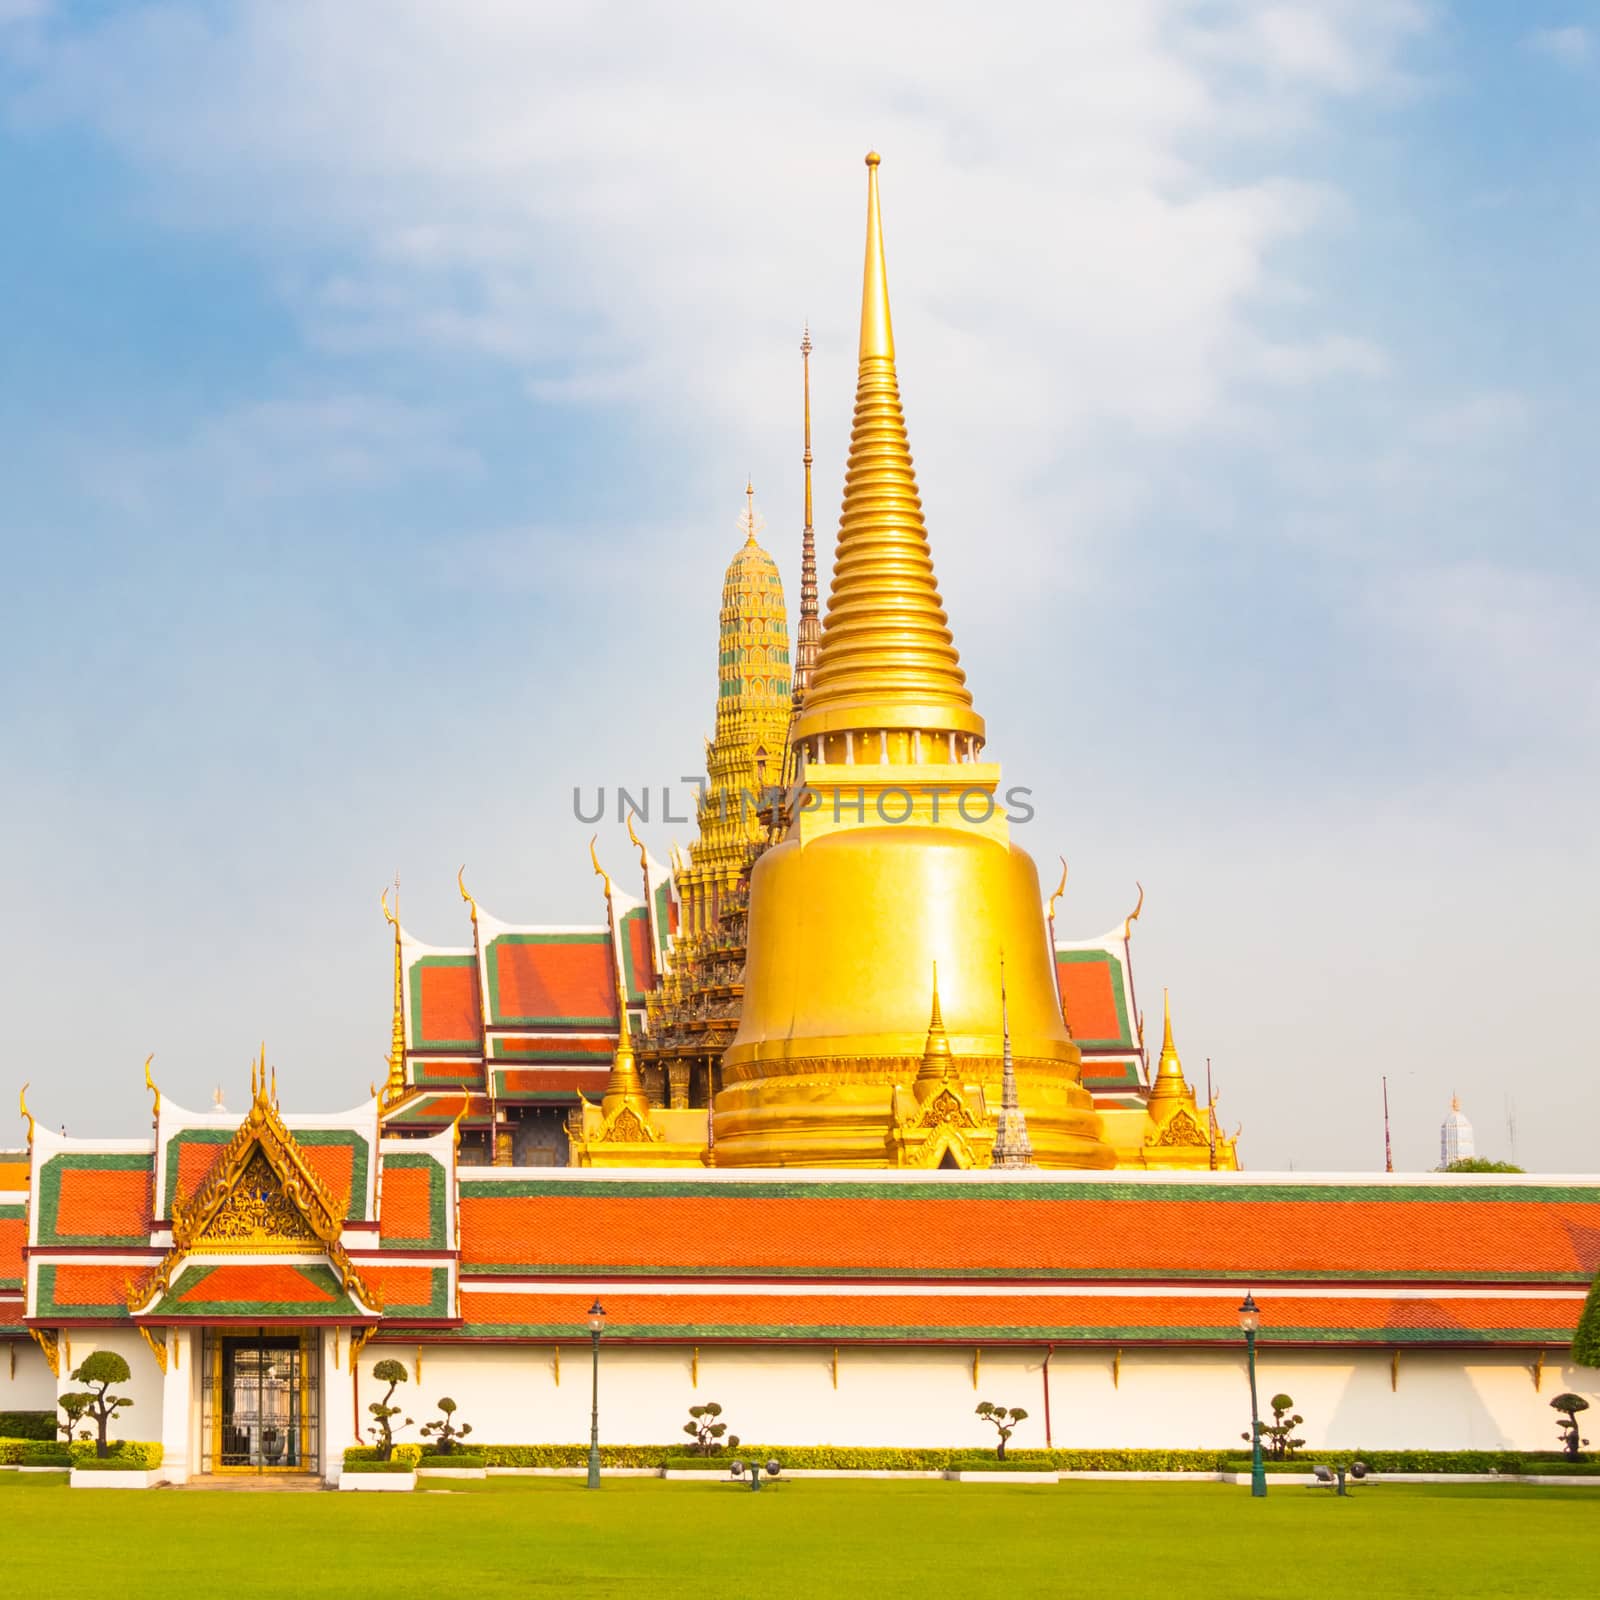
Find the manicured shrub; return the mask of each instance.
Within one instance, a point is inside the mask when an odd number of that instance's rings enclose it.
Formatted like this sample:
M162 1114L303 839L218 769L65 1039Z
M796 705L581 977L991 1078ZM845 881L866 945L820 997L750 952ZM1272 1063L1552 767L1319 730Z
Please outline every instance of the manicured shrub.
M160 1465L163 1459L164 1447L160 1441L140 1441L122 1440L111 1444L104 1455L100 1455L97 1443L89 1441L73 1441L67 1448L73 1467L80 1468L98 1463L103 1470L125 1470L129 1471L150 1470Z
M441 1419L425 1423L420 1430L421 1436L434 1437L435 1443L430 1449L442 1455L451 1454L459 1448L459 1441L473 1431L470 1424L455 1425L454 1416L457 1409L456 1401L449 1397L443 1397L437 1403L437 1408L445 1414Z
M1258 1421L1255 1426L1270 1458L1280 1461L1291 1459L1306 1441L1292 1437L1294 1428L1302 1424L1305 1419L1297 1413L1291 1414L1294 1402L1286 1392L1271 1397L1270 1404L1274 1418L1270 1424ZM1247 1442L1251 1442L1251 1434L1247 1432L1240 1436Z
M1008 1410L986 1401L976 1406L976 1414L995 1426L998 1432L997 1461L1005 1462L1007 1444L1019 1423L1027 1418L1028 1413L1025 1409L1013 1407Z
M726 1433L728 1425L720 1421L722 1407L716 1401L689 1407L690 1421L683 1425L682 1431L693 1439L692 1452L698 1455L713 1455L724 1449L724 1441L728 1448L737 1448L740 1443L739 1436Z
M467 1470L484 1468L487 1464L485 1457L477 1452L463 1450L458 1448L447 1454L435 1451L424 1451L418 1463L419 1470L450 1468Z
M58 1423L58 1431L63 1441L86 1440L92 1436L83 1424L84 1418L94 1400L94 1396L87 1392L68 1392L58 1397L57 1405L62 1418Z
M36 1411L0 1411L0 1439L51 1441L56 1439L58 1430L56 1416L52 1410Z
M108 1425L118 1413L134 1404L131 1398L112 1395L109 1391L113 1385L129 1381L131 1374L127 1361L114 1351L98 1350L88 1356L71 1374L74 1381L91 1386L80 1414L94 1421L97 1430L96 1454L103 1459L108 1453Z
M1559 1413L1558 1428L1563 1449L1567 1457L1573 1460L1581 1459L1582 1448L1590 1442L1580 1437L1580 1427L1576 1417L1589 1408L1589 1402L1583 1397L1573 1393L1564 1393L1552 1399L1550 1406Z
M18 1465L40 1467L70 1468L73 1464L67 1445L56 1442L28 1441Z
M391 1420L400 1414L403 1408L390 1403L398 1384L409 1381L409 1375L404 1365L395 1359L390 1358L378 1361L373 1368L373 1376L377 1381L387 1383L389 1387L382 1399L369 1404L368 1410L376 1419L374 1424L369 1425L368 1432L373 1435L379 1460L390 1460L395 1448L394 1433L397 1427L412 1426L412 1419L407 1417L402 1424L394 1425Z

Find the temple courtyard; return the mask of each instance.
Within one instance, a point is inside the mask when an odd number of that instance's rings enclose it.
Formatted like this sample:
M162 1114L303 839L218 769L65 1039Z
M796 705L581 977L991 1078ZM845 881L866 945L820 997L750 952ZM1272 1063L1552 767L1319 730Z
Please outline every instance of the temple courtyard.
M164 1490L141 1494L68 1491L64 1476L0 1474L0 1517L11 1580L19 1592L168 1599L179 1593L251 1597L385 1595L712 1597L928 1597L953 1588L1016 1600L1034 1596L1205 1597L1362 1592L1365 1597L1570 1596L1590 1591L1595 1490L1579 1486L1373 1484L1340 1499L1324 1491L1275 1483L1265 1502L1229 1485L1115 1482L990 1486L927 1481L792 1480L752 1493L732 1485L614 1478L593 1494L577 1479L507 1478L401 1495Z

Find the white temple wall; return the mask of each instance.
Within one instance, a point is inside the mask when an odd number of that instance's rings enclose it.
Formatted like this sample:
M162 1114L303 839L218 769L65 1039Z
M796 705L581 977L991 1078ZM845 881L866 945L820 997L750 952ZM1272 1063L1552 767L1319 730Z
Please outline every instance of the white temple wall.
M34 1340L28 1338L18 1341L8 1341L10 1355L0 1356L0 1411L53 1410L57 1391L56 1384L43 1353Z
M322 1374L321 1407L319 1417L322 1475L330 1481L337 1480L346 1447L371 1442L363 1435L358 1435L354 1410L354 1395L348 1355L349 1341L348 1330L325 1329L320 1330L320 1370ZM370 1377L371 1367L383 1354L368 1347L358 1361L367 1392L361 1396L363 1426L369 1419L363 1407L383 1391ZM415 1438L415 1429L400 1434L402 1440Z
M1045 1445L1044 1350L983 1349L974 1386L972 1347L839 1349L836 1388L830 1347L701 1347L696 1388L690 1347L601 1347L600 1434L603 1443L660 1444L679 1440L689 1405L717 1400L731 1431L752 1443L991 1447L994 1431L973 1414L980 1399L1030 1412L1012 1440L1017 1449ZM1263 1417L1273 1394L1287 1390L1306 1422L1298 1431L1312 1448L1554 1449L1558 1442L1549 1399L1566 1388L1600 1397L1600 1374L1551 1358L1535 1391L1532 1353L1402 1351L1395 1374L1390 1351L1272 1351L1260 1354L1258 1377ZM1244 1351L1134 1349L1123 1352L1115 1384L1111 1350L1058 1347L1050 1365L1052 1439L1057 1448L1217 1448L1243 1444L1250 1417ZM399 1436L414 1440L444 1394L454 1398L477 1443L587 1442L590 1410L590 1351L588 1345L562 1345L558 1384L552 1345L421 1346L421 1383L415 1383L416 1345L376 1344L361 1357L361 1410L380 1392L370 1368L385 1356L402 1360L414 1377L396 1396L417 1425ZM325 1415L331 1424L344 1385L334 1383Z

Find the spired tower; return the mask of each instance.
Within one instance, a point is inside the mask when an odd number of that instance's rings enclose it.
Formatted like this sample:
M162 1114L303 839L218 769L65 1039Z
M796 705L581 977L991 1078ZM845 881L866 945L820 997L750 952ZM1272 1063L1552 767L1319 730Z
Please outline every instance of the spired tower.
M1065 1027L1045 932L1039 879L1031 857L1010 841L997 764L981 762L986 724L975 712L937 586L898 390L874 155L868 154L868 214L856 405L833 579L816 661L790 731L794 768L806 787L781 841L761 855L751 876L743 1014L724 1061L713 1121L717 1165L894 1165L919 1148L943 1164L988 1165L999 1117L1008 1020L1017 1092L1037 1165L1110 1168L1115 1159L1080 1077L1080 1056ZM936 962L951 1092L937 1101L958 1137L907 1140L905 1122L926 1047ZM1000 962L1008 991L1003 1017Z
M1440 1136L1440 1168L1447 1167L1455 1161L1474 1157L1476 1153L1474 1131L1470 1122L1461 1109L1458 1095L1452 1094L1450 1110L1442 1122Z
M721 598L715 736L707 743L707 782L697 806L698 838L673 867L680 912L679 934L672 947L671 970L648 999L648 1031L638 1044L646 1081L655 1096L673 1110L708 1105L718 1086L718 1063L731 1038L740 1010L749 872L770 834L760 815L759 794L781 781L793 704L786 609L778 565L757 540L764 524L754 507L754 488L747 483L747 506L738 523L746 539L726 569Z

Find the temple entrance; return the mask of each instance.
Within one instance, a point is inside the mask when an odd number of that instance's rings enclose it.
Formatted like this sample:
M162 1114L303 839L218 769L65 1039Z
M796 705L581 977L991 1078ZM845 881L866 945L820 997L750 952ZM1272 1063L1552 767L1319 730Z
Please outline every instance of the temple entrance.
M253 1331L206 1330L204 1344L204 1404L202 1410L201 1472L315 1472L319 1465L318 1428L319 1419L318 1342L312 1334L258 1328Z

